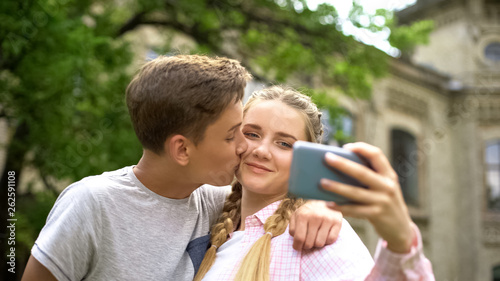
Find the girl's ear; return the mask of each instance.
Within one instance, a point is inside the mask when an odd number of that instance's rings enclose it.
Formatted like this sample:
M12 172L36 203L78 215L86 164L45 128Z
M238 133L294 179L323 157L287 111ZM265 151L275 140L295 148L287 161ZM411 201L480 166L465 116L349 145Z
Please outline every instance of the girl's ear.
M165 143L165 150L169 149L168 150L172 159L182 166L186 166L189 162L189 151L188 147L192 144L185 136L181 135L175 135L168 139Z

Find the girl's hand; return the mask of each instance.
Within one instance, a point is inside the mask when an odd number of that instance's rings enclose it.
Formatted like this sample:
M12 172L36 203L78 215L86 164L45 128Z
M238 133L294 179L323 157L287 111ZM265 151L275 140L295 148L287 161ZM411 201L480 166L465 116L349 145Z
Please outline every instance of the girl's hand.
M326 163L332 167L356 179L369 188L367 189L361 188L325 179L321 179L321 184L324 189L349 198L359 204L337 205L331 201L330 205L333 209L342 212L344 216L363 218L367 219L374 227L376 231L383 239L387 241L387 248L392 251L398 253L406 253L410 251L412 244L414 234L411 226L412 222L408 212L408 209L404 201L397 175L391 166L387 158L379 148L372 146L368 144L362 142L345 145L344 148L352 151L359 155L363 156L372 166L373 170L354 162L333 154L329 153L325 156Z

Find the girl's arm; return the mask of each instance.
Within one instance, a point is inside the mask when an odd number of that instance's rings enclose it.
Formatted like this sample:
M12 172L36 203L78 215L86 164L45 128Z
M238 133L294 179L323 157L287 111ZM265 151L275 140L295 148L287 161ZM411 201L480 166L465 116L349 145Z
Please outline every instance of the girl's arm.
M399 257L402 261L412 259L408 255L415 257L419 262L413 264L415 271L410 274L420 274L426 280L434 280L430 263L422 253L418 229L414 226L403 198L397 175L380 149L365 143L353 143L343 147L366 158L372 166L373 170L338 156L328 153L325 158L328 165L356 179L368 187L368 189L360 188L325 179L321 181L322 187L326 190L339 194L360 203L340 206L330 202L332 208L343 213L342 215L367 219L373 226L380 237L385 241L382 245L376 260L375 270L390 266L384 258L393 262L392 258ZM396 270L390 272L404 272L410 270L401 262ZM425 269L424 272L418 269Z

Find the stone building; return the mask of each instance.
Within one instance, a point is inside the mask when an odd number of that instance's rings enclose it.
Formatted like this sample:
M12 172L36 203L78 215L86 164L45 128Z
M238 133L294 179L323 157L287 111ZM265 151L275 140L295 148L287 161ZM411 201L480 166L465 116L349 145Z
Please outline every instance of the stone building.
M416 4L397 13L401 25L423 19L432 19L436 23L428 45L418 47L405 59L392 59L390 75L375 83L370 101L356 101L341 97L343 106L351 113L349 117L355 139L371 143L382 148L390 158L399 175L405 198L410 207L412 217L422 231L426 254L432 261L437 280L500 280L500 0L419 0ZM351 221L370 249L375 249L376 235L366 222Z

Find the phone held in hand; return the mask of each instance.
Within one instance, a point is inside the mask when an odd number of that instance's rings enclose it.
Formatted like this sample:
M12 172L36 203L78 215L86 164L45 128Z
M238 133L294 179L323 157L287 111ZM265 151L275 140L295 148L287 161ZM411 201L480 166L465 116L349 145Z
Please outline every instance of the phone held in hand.
M294 196L306 199L312 199L329 201L333 201L340 205L350 203L355 203L347 198L325 190L320 187L320 180L324 178L351 185L366 188L355 179L348 176L335 169L328 166L325 162L325 153L330 152L368 167L368 162L353 152L342 148L314 143L301 141L294 142L292 164L290 169L289 188L289 193Z

